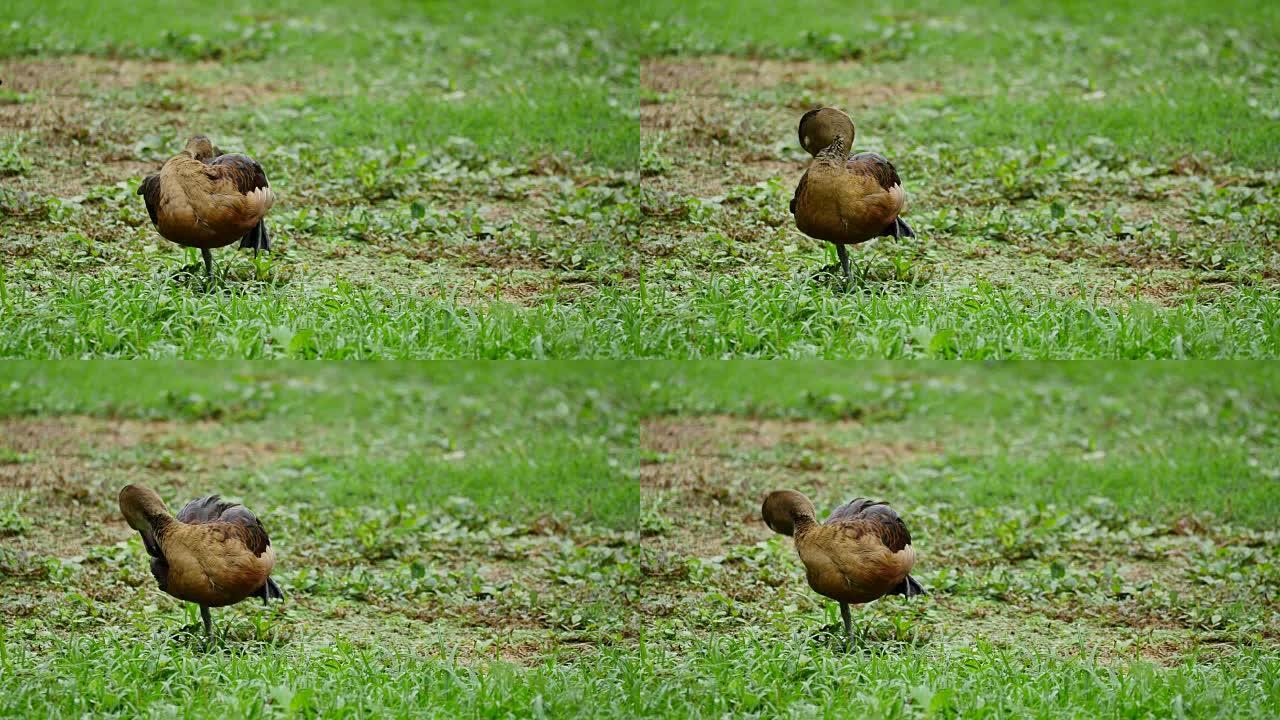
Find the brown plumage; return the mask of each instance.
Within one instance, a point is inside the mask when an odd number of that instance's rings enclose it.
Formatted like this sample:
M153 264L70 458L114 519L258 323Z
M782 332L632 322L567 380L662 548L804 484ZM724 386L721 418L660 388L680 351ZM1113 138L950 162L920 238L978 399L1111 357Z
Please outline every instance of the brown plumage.
M200 249L207 274L212 278L212 256L209 250L240 241L240 247L267 250L271 248L264 218L276 200L261 165L243 154L216 155L211 141L203 135L191 138L183 151L166 162L159 173L146 177L137 191L144 199L151 221L163 237L178 244Z
M275 562L275 554L266 531L256 516L242 505L222 500L216 495L190 501L175 517L170 515L163 501L153 490L132 483L121 490L119 497L120 509L129 525L141 535L146 549L152 557L151 570L161 590L177 598L199 604L206 633L212 634L209 608L231 605L250 597L259 597L265 602L284 595L270 576Z
M782 490L769 493L762 506L762 518L771 530L794 538L795 547L805 567L807 580L813 590L840 603L842 619L849 642L853 642L849 605L865 603L893 593L912 597L925 591L909 573L915 563L915 553L908 530L898 514L885 503L858 498L834 510L824 523L817 523L815 507L805 495L793 490Z
M877 153L861 153L849 157L856 130L853 121L844 113L834 108L823 108L805 113L799 123L800 144L815 157L798 184L790 207L798 229L811 237L836 244L843 272L848 280L853 281L846 245L861 243L879 236L914 236L914 232L899 216L905 205L906 197L896 170L890 161Z

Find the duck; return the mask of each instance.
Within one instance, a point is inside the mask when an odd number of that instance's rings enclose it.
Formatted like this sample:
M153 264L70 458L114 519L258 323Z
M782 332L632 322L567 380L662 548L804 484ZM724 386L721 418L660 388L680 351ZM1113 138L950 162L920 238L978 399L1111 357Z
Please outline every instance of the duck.
M159 172L145 177L136 192L143 197L151 222L161 236L177 244L200 249L207 277L213 278L212 249L226 246L240 240L240 248L251 248L256 252L270 249L270 239L264 219L275 202L275 195L260 164L244 154L219 154L207 136L197 135L189 140L183 151L166 161Z
M128 484L119 493L119 509L130 527L140 534L145 548L151 557L150 568L160 590L176 598L199 605L206 637L213 638L210 608L229 606L251 597L258 597L266 604L273 599L283 599L283 592L271 576L276 557L268 535L259 519L244 505L223 500L216 494L188 502L175 516L170 515L164 502L156 492L140 484Z
M814 505L803 493L789 489L770 492L762 503L761 514L765 524L774 532L794 538L794 545L805 569L808 584L814 591L839 603L848 648L855 644L849 605L867 603L888 595L902 595L909 598L925 594L924 588L909 574L917 560L910 534L900 516L886 503L859 497L835 509L824 522L818 524Z
M877 237L916 237L915 232L900 216L906 204L906 196L896 169L888 159L878 153L866 152L850 155L856 130L854 123L845 112L832 107L824 107L806 112L801 118L798 129L801 145L814 158L797 185L790 207L797 229L810 237L835 244L846 282L852 283L853 279L847 245L858 244Z

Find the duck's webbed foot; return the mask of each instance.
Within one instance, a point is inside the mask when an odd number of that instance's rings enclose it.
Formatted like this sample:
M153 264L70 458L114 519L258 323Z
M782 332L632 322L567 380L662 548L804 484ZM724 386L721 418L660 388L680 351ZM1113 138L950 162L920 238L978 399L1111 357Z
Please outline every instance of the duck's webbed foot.
M839 263L833 263L820 267L810 278L816 281L824 280L841 272L841 267Z

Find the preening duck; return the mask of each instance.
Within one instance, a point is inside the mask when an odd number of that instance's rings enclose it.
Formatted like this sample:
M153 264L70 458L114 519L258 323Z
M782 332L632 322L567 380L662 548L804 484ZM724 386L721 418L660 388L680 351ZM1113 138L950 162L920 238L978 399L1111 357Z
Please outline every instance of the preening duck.
M214 147L206 136L195 136L189 140L184 150L166 162L159 173L145 177L137 192L143 196L151 221L162 237L181 245L200 249L207 275L212 279L212 248L223 247L239 240L241 249L270 250L270 240L264 219L276 199L261 165L250 157L240 154L215 155Z
M915 233L899 215L905 205L906 197L896 170L891 162L880 154L867 152L850 156L856 128L848 115L838 109L827 107L804 113L799 124L800 143L814 158L797 186L790 208L798 229L809 237L835 243L843 273L849 282L853 279L846 245L861 243L876 237L914 237Z
M265 605L269 599L283 599L282 591L270 576L275 562L275 554L265 529L256 516L243 505L221 500L217 494L191 501L175 517L170 515L162 499L152 489L130 483L119 494L120 509L128 524L141 535L145 548L151 556L151 571L162 591L176 598L198 604L206 634L213 637L209 608L231 605L250 597L260 597Z
M778 533L793 537L796 549L805 567L808 584L815 591L840 603L841 615L849 645L854 642L849 605L870 602L886 595L903 595L909 597L924 594L924 590L910 574L916 557L908 530L899 515L885 503L859 497L839 507L821 524L817 522L815 508L806 496L794 490L780 490L769 493L762 506L762 518L768 527Z

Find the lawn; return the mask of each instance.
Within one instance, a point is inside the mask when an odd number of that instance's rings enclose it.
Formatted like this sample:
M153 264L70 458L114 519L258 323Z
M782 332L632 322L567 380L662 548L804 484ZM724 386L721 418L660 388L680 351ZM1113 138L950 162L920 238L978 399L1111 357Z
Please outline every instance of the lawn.
M1280 372L1272 365L1241 363L791 363L287 364L60 363L0 365L0 715L366 716L827 717L1023 716L1040 717L1273 717L1280 698L1279 436ZM119 517L114 495L127 481L154 485L173 505L211 490L242 499L262 516L281 558L276 574L288 597L266 609L250 603L214 612L219 638L212 647L181 630L195 614L154 587L140 542ZM922 598L882 600L854 611L864 644L845 654L829 631L836 609L809 591L793 549L758 522L760 496L780 486L801 489L823 510L858 494L888 499L905 516L920 557L914 573L930 592Z
M283 2L212 4L107 1L91 7L57 0L0 7L0 357L364 358L1075 357L1271 357L1280 349L1280 186L1278 182L1280 14L1271 2L1125 3L1098 13L1092 4L1010 2L987 8L950 1L847 7L812 1L780 7L760 0L627 4L554 0L455 4L376 1L356 5ZM796 232L786 206L807 158L794 139L800 112L826 102L849 109L860 129L856 145L890 155L904 178L917 239L881 239L853 252L869 279L854 291L815 275L831 249ZM277 251L257 260L231 249L216 252L221 274L214 286L176 272L197 257L155 234L134 188L196 131L261 159L280 198L270 217Z

